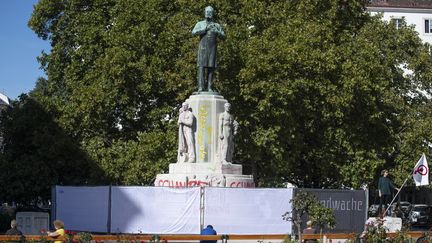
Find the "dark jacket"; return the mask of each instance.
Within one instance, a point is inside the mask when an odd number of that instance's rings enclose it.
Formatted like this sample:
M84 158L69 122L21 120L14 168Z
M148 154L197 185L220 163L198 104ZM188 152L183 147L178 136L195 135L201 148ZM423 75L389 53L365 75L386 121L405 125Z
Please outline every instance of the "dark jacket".
M8 230L7 230L5 234L6 235L22 235L22 232L20 231L16 228L12 228Z
M378 184L378 188L381 192L382 195L391 195L393 191L395 188L391 180L387 177L380 177L379 180Z

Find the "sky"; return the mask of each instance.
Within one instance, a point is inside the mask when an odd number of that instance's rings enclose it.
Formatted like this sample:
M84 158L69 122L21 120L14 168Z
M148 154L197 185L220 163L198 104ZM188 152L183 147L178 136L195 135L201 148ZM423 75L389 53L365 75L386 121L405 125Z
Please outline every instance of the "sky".
M27 25L29 19L33 10L33 7L39 0L0 0L0 92L12 99L16 99L20 94L28 92L34 88L36 80L40 77L45 77L36 58L40 55L43 50L48 53L50 49L49 42L38 38L37 36Z

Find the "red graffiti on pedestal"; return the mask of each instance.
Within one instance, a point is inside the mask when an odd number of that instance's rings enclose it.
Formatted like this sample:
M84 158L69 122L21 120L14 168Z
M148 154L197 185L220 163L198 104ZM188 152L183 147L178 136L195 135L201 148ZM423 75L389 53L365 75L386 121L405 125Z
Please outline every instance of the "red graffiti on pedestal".
M164 187L182 188L189 187L212 186L208 181L199 180L189 180L188 182L179 180L172 180L164 179L166 180L160 179L156 184L157 186ZM254 188L255 186L256 185L252 182L240 181L234 181L227 183L226 187L239 188Z

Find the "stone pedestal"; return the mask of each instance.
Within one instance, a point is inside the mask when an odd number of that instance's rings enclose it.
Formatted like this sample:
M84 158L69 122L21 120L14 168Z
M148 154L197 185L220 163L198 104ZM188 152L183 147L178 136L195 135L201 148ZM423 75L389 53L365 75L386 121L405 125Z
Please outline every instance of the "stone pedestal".
M255 187L252 175L242 175L242 165L227 163L221 163L219 152L220 141L219 136L219 115L224 112L224 106L227 101L223 96L213 93L202 93L191 95L186 101L195 118L193 128L195 143L195 150L196 158L195 163L187 163L179 153L177 163L169 164L169 174L158 174L155 181L155 186L182 187L205 186L228 187Z
M224 105L228 101L219 95L201 95L191 95L186 101L192 110L192 112L195 116L196 121L195 134L195 141L196 163L206 163L218 161L219 135L218 137L219 126L218 115L224 111Z
M169 165L169 174L197 174L214 173L225 174L242 175L242 165L234 164L207 163L173 163Z

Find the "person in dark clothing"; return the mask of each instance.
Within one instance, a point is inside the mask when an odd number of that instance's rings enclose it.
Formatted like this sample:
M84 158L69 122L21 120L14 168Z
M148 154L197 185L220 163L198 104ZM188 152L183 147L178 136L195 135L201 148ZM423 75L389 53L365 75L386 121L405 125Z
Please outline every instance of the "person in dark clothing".
M395 188L392 182L388 177L388 170L382 170L381 175L380 179L379 177L378 188L380 202L378 210L382 216L386 216L381 214L385 213L383 212L386 210L384 209L390 201L393 190L400 190L397 188ZM384 204L384 208L382 207Z
M17 222L15 219L11 221L11 229L7 230L5 234L6 235L23 235L21 231L17 229Z
M317 230L312 227L313 226L313 222L309 220L309 222L308 220L306 224L307 226L308 227L303 230L303 234L314 234L318 233L315 231ZM318 241L315 239L305 239L304 242L307 243L315 243Z
M201 234L202 235L217 235L217 232L214 230L212 225L208 225L206 228L202 229ZM200 240L200 243L217 243L217 240Z

